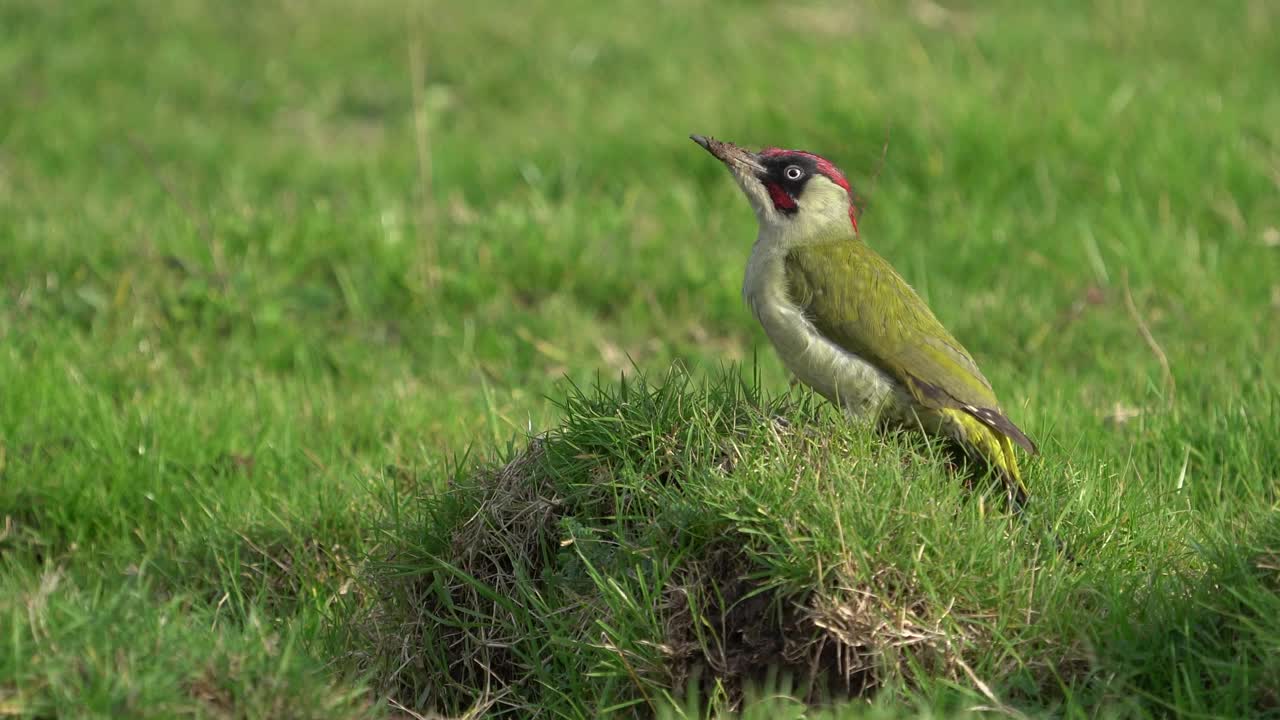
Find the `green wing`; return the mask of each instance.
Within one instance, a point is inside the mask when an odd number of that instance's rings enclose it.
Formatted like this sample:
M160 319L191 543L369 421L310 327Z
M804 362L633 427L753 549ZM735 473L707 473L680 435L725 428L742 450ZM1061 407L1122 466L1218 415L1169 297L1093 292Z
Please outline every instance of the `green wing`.
M846 239L794 249L785 260L789 295L822 334L846 350L868 361L901 382L918 402L929 408L955 408L965 411L989 427L1009 437L1032 453L1037 452L1035 444L1003 414L992 388L964 347L950 334L903 278L881 257L860 240Z

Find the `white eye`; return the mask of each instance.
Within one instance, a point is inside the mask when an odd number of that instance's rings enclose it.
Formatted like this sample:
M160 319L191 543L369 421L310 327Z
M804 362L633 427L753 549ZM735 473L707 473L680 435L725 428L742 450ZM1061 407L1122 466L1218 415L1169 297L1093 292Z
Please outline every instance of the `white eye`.
M792 181L799 180L804 174L803 169L796 165L792 165L785 168L784 175L787 179Z

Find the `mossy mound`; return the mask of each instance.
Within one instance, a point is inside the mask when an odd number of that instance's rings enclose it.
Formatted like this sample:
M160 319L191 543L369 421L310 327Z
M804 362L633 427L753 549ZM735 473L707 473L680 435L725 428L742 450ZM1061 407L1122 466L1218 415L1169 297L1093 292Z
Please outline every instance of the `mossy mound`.
M591 716L622 709L645 717L694 693L712 708L735 708L751 687L785 681L789 694L811 703L903 692L952 693L954 702L1005 708L1070 692L1106 693L1095 643L1119 613L1149 612L1146 596L1170 588L1133 557L1158 558L1139 526L1116 527L1102 541L1071 528L1088 520L1062 498L1073 482L1063 471L1032 467L1032 484L1042 490L1023 520L999 513L999 488L964 481L933 448L912 437L882 436L797 395L769 400L733 373L701 386L676 371L658 383L635 380L568 394L560 428L532 439L505 461L458 474L446 492L426 496L398 526L395 555L386 566L375 651L388 659L384 680L403 702L454 713L477 708L520 715ZM1172 578L1198 576L1193 562L1156 572ZM1074 545L1071 558L1057 551L1050 527Z

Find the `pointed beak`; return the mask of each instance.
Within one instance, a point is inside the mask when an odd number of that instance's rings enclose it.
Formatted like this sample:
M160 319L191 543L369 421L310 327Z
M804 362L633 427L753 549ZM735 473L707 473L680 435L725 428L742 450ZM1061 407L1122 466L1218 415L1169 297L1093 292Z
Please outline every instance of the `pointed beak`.
M759 159L758 155L750 152L729 142L725 142L701 135L693 134L690 138L731 169L742 175L749 174L755 176L762 174L765 170Z

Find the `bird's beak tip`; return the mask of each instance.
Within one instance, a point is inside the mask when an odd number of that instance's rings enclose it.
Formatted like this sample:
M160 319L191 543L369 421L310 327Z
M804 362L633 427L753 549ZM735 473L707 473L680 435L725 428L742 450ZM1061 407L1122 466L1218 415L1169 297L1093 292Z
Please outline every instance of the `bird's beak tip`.
M757 155L737 146L730 142L720 141L708 136L694 134L689 137L719 160L732 168L754 172L759 172L763 170Z

